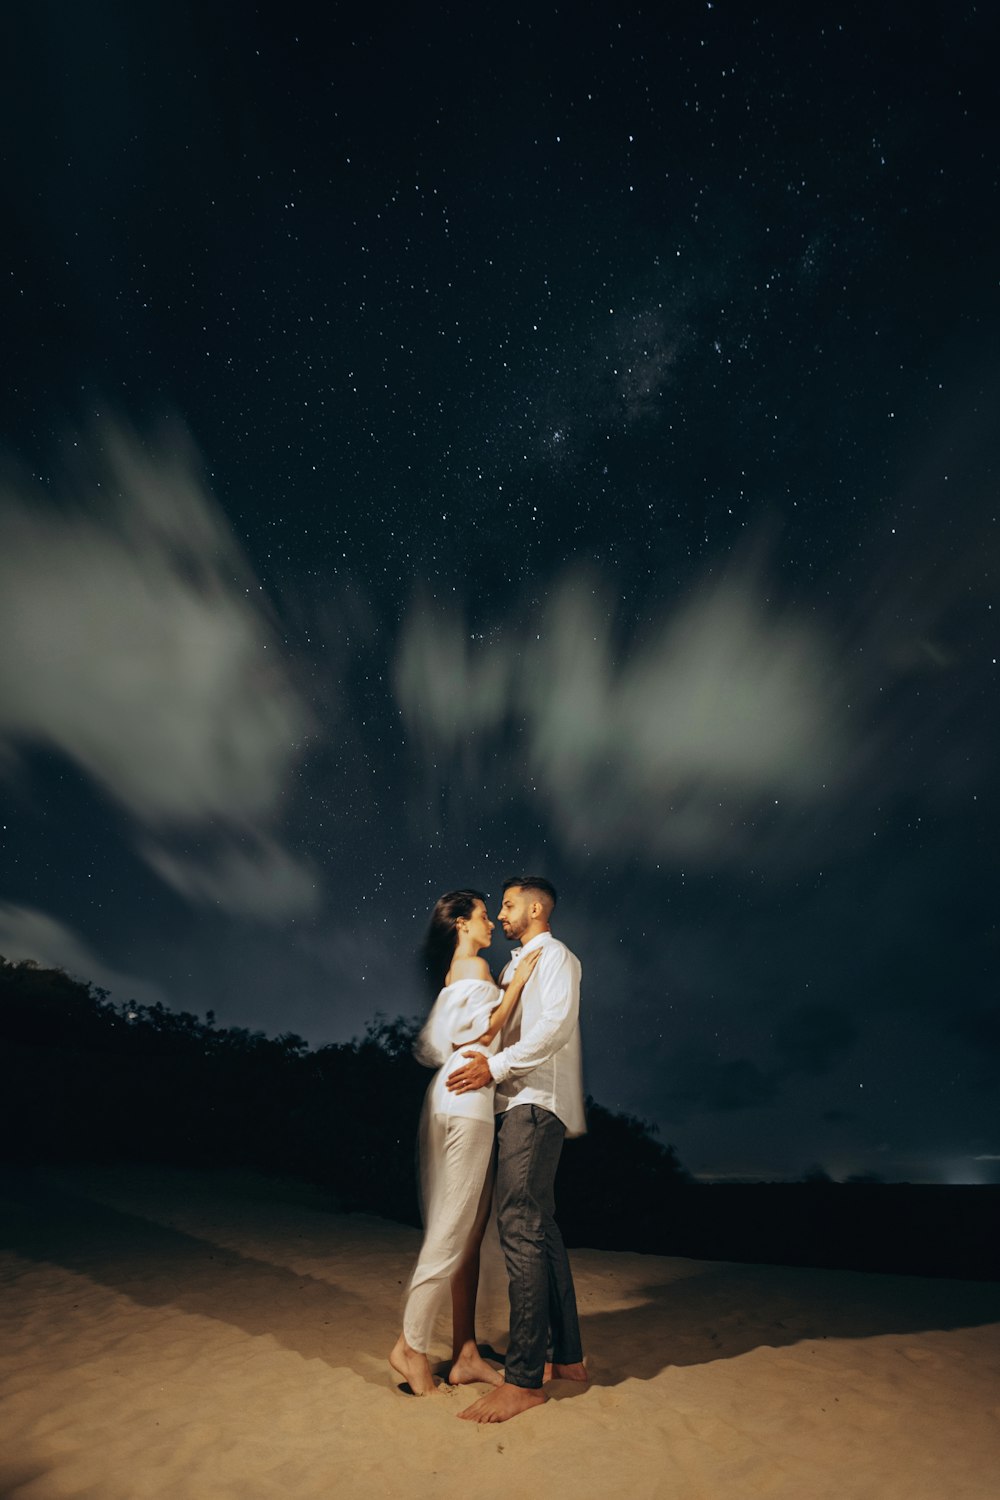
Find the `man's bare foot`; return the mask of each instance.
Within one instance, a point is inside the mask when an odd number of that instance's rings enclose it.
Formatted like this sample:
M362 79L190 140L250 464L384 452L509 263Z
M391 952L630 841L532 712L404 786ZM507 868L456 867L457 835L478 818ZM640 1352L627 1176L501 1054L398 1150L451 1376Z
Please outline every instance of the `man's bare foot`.
M485 1361L480 1354L476 1345L471 1343L463 1346L453 1364L448 1377L449 1384L454 1385L477 1383L486 1383L492 1385L497 1385L503 1383L503 1374Z
M432 1395L440 1389L432 1374L426 1354L413 1350L401 1333L389 1356L389 1362L392 1368L409 1386L412 1393L417 1396Z
M551 1363L546 1363L543 1376L543 1382L555 1379L576 1381L582 1383L588 1383L590 1376L583 1361L569 1364Z
M503 1422L545 1402L547 1398L540 1389L525 1388L507 1384L501 1384L457 1414L460 1419L482 1423L498 1423Z

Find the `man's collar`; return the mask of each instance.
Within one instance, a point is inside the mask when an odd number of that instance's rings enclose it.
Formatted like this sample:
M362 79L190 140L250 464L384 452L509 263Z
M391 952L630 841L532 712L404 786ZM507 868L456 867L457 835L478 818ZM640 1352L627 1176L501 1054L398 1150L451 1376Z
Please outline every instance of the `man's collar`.
M548 930L537 934L522 947L513 949L510 958L519 958L522 954L533 951L536 948L545 944L553 939L553 934Z

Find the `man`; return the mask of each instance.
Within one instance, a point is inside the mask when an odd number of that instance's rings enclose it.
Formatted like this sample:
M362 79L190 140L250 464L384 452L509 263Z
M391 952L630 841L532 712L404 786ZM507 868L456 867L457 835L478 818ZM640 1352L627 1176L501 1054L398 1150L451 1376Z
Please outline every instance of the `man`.
M448 1080L448 1088L461 1094L494 1083L498 1149L496 1188L498 1226L509 1278L510 1332L504 1383L459 1413L463 1419L499 1423L542 1403L547 1337L552 1331L552 1374L556 1378L586 1381L573 1280L562 1237L554 1218L554 1182L563 1139L585 1132L578 1012L581 967L577 958L551 933L550 918L557 899L554 887L543 877L523 876L506 881L498 919L508 939L519 941L500 980L509 983L522 957L538 948L542 953L517 1005L501 1034L501 1050L488 1058L477 1052L462 1053L468 1061Z

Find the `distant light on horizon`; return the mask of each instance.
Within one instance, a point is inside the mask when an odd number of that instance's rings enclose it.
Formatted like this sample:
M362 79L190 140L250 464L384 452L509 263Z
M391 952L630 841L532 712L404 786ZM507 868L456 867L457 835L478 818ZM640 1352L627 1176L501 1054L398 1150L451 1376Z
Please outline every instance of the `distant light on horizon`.
M982 1186L990 1184L994 1176L978 1163L1000 1160L998 1157L978 1157L972 1158L962 1158L950 1160L942 1167L941 1180L948 1185Z

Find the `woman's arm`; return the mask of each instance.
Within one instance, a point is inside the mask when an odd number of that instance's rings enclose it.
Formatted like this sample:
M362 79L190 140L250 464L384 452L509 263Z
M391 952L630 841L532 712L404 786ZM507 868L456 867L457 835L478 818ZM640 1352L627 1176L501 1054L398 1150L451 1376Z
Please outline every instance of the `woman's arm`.
M491 1012L489 1028L476 1039L477 1043L488 1044L497 1036L518 1002L522 992L541 955L541 949L536 949L519 963L512 979L505 991L501 1003Z

